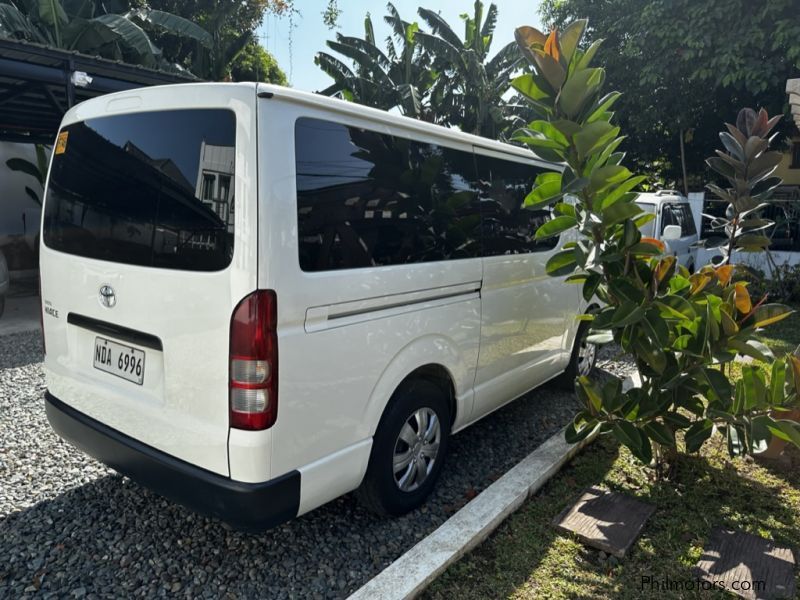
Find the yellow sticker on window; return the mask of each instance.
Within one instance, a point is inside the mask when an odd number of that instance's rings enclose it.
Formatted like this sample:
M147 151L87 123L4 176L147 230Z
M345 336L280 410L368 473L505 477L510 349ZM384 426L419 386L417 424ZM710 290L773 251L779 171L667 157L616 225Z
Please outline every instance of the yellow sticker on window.
M68 136L69 132L65 131L58 134L55 149L55 154L57 155L65 153L67 146Z

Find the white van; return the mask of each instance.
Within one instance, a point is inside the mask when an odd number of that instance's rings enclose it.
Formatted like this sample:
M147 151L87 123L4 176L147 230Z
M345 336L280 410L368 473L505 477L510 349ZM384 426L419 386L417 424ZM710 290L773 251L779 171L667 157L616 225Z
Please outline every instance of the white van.
M645 212L655 215L655 219L642 226L642 236L655 238L665 243L667 254L672 254L676 256L679 263L693 272L696 265L696 250L693 246L699 239L698 231L695 223L690 204L684 196L675 191L669 190L664 190L653 193L639 193L636 203Z
M575 317L584 309L580 287L546 275L545 261L571 237L536 242L533 233L551 213L520 208L538 172L558 169L523 149L347 102L275 86L248 84L189 84L123 92L87 101L67 112L55 146L48 179L42 229L41 267L48 419L59 435L123 474L195 510L221 518L239 529L259 530L293 518L354 489L377 511L398 515L422 504L442 469L449 436L562 372L569 383L592 367L595 355Z

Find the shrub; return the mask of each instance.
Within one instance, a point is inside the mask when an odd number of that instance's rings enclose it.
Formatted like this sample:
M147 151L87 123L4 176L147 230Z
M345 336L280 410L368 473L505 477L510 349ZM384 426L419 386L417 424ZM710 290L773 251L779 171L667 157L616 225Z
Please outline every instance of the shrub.
M771 176L777 162L767 136L777 120L749 109L741 110L736 123L720 134L725 149L707 162L729 182L730 188L711 187L732 205L718 241L722 262L691 275L670 256L664 256L662 243L642 236L638 228L652 218L637 207L635 189L645 180L625 168L619 127L614 125L612 107L620 93L602 93L604 70L591 64L600 40L583 50L579 47L587 21L576 21L560 32L554 30L547 35L529 26L516 29L517 42L533 71L514 79L513 86L526 98L537 118L514 136L544 158L565 163L564 172L540 174L524 203L533 209L551 205L555 217L536 231L539 240L576 228L580 236L548 259L547 271L581 287L586 302L596 297L605 305L596 315L580 317L592 321L592 341L615 341L632 354L642 378L642 386L623 392L619 380L600 384L587 377L578 377L575 388L585 407L567 430L567 441L577 442L596 430L611 434L644 463L675 457L679 447L675 435L681 431L687 452L697 451L715 431L724 436L731 456L763 450L773 436L800 444L800 425L786 417L800 398L800 357L791 355L777 362L757 337L757 331L790 315L791 308L751 297L746 283L737 279L729 258L734 249L760 250L769 245L763 233L771 224L757 215L780 180ZM723 366L739 356L744 354L768 365L770 383L757 365L743 366L741 380L730 381Z

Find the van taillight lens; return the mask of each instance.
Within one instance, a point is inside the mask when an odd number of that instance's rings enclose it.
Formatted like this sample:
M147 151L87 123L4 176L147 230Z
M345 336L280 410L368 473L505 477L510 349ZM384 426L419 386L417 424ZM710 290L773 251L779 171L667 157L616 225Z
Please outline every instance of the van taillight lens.
M271 290L257 290L242 300L233 312L230 329L230 372L229 395L230 427L248 430L262 430L271 427L275 422L277 415L277 366L278 354L276 329L277 301L275 292Z

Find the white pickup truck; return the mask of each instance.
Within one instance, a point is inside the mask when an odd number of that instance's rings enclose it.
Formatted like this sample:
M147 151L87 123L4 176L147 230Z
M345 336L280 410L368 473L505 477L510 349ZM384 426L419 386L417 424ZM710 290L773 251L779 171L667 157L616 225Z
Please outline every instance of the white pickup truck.
M650 237L665 242L668 254L673 254L677 257L680 264L686 267L692 272L696 265L696 249L691 246L700 239L688 200L678 192L670 190L666 190L653 193L640 193L636 202L644 212L656 215L655 219L642 226L642 235Z

